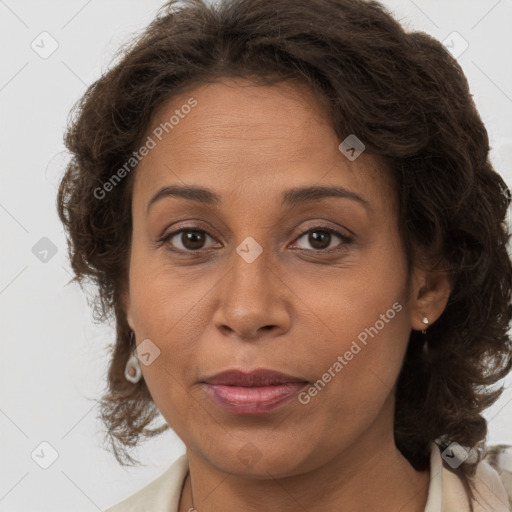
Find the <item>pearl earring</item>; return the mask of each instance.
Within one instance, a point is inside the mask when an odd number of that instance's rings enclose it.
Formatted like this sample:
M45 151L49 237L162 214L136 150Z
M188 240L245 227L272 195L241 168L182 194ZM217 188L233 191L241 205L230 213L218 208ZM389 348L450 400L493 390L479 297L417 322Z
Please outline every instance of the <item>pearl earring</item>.
M425 336L426 334L426 329L429 324L429 321L427 317L424 317L422 321L425 325L426 326L424 330L422 330L422 332Z
M142 372L141 370L139 361L136 354L136 347L131 354L126 364L124 375L127 380L135 384L140 380L142 376ZM131 333L131 343L134 339L135 335L133 331Z

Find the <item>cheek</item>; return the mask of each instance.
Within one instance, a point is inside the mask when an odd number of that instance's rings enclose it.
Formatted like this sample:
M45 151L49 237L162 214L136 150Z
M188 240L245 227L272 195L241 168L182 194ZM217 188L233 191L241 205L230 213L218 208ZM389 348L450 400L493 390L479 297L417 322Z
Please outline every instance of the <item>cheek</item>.
M344 333L339 335L329 343L325 340L314 352L317 379L304 395L303 403L309 402L313 404L317 396L322 397L319 405L331 404L334 417L342 410L344 415L350 413L367 415L376 411L392 391L400 371L407 344L409 332L406 308L397 301L391 305L384 304L372 321L366 315L351 319L349 326L346 321Z
M406 261L396 233L389 233L367 253L357 266L342 274L330 283L328 294L313 293L315 307L327 327L309 355L315 367L318 380L303 396L303 402L311 404L312 408L323 407L334 423L342 416L361 426L380 410L385 400L392 392L401 368L410 333L409 308L406 293Z
M170 264L164 248L155 249L151 247L144 234L135 229L134 233L129 276L130 310L135 326L141 331L139 336L150 337L161 340L165 338L171 340L175 338L174 333L188 328L197 316L196 310L202 303L208 290L214 283L214 277L205 271L200 274L191 267L174 265Z
M205 293L204 289L200 290L192 286L185 286L173 276L171 269L156 263L154 258L134 243L130 267L130 301L129 312L130 322L135 330L138 344L147 339L158 349L158 356L148 365L141 364L143 375L154 401L159 409L166 412L165 418L169 421L167 413L175 411L177 404L182 412L184 405L183 401L184 387L194 374L193 367L198 325L197 318Z

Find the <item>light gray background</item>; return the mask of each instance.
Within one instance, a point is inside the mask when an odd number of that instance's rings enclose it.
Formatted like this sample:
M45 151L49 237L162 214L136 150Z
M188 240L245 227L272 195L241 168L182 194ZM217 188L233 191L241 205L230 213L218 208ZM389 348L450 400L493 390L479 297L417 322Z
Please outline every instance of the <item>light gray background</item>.
M0 282L1 318L1 388L0 425L2 436L0 462L0 511L101 511L141 488L164 471L184 450L184 444L170 431L133 452L147 467L123 469L102 446L102 427L90 397L98 398L104 387L108 346L114 339L113 326L95 326L85 296L77 285L65 286L71 276L66 254L65 237L55 209L56 186L62 167L62 136L69 110L89 85L106 70L117 47L148 24L163 1L79 0L43 1L0 0L0 105L1 113L0 164L2 184L0 191L0 220L3 238ZM443 41L455 30L470 44L458 59L468 78L477 106L490 134L493 162L508 184L512 184L512 1L424 0L396 0L384 2L408 28L422 30ZM512 388L508 377L504 396L487 412L490 444L512 443ZM58 459L45 471L31 459L31 453L45 440L58 452ZM59 43L56 51L44 60L31 48L32 40L41 47L41 32L46 31ZM42 237L49 237L58 252L44 264L31 250Z

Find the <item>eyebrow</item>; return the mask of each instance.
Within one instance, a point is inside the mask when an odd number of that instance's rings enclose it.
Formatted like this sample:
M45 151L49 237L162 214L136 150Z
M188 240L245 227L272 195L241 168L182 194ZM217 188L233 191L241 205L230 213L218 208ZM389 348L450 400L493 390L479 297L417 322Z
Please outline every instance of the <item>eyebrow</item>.
M281 206L285 206L292 207L324 198L329 198L331 197L349 199L355 201L371 211L371 207L368 201L356 193L345 188L334 186L312 186L308 187L298 187L287 190L282 194ZM147 213L156 202L164 198L171 197L181 198L193 201L210 206L216 206L222 202L221 197L210 189L198 186L190 186L170 185L161 188L157 192L150 200L147 207Z

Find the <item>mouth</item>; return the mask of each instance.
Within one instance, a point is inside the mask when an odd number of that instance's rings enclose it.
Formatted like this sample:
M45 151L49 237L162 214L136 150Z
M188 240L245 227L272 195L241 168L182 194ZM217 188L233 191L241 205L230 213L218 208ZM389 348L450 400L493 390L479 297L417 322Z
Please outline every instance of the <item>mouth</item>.
M302 378L293 376L267 369L258 369L247 373L234 369L219 373L202 381L209 397L219 406L229 412L237 414L260 414L269 412L284 404L299 393L309 382Z

